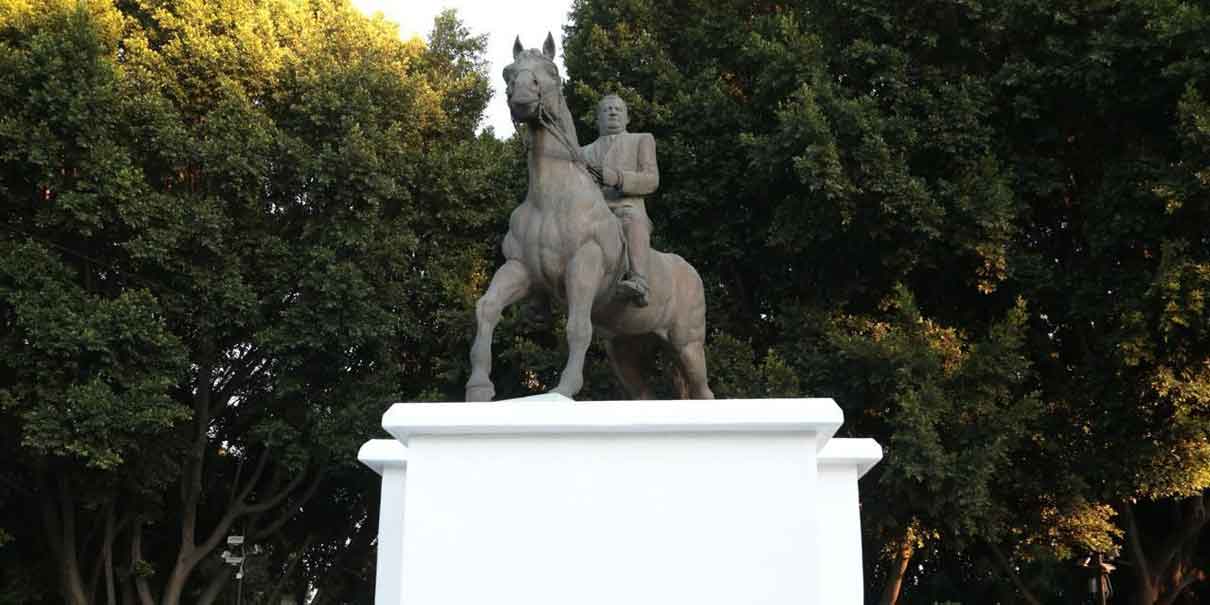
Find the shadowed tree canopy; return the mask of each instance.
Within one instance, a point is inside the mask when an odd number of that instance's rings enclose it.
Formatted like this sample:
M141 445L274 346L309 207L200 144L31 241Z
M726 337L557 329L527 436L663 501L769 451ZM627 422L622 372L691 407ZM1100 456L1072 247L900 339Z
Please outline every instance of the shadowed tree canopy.
M576 0L566 35L567 94L584 134L592 131L592 107L599 96L613 91L629 102L632 130L652 131L659 142L661 189L648 203L658 240L701 267L710 291L711 365L723 393L834 396L846 409L848 434L877 437L887 448L887 458L863 484L870 602L1075 602L1088 588L1076 581L1075 557L1098 551L1125 561L1115 580L1122 603L1190 603L1206 562L1200 549L1204 490L1209 486L1210 324L1204 301L1210 260L1206 98L1210 73L1202 42L1210 24L1204 8L1182 2L894 2L847 0L764 3Z
M1088 596L1077 563L1092 552L1118 559L1113 604L1188 605L1208 602L1205 493L1210 484L1210 101L1210 12L1201 4L1168 0L1073 3L1038 0L804 0L797 2L575 0L565 37L566 95L583 141L594 139L596 102L609 91L627 100L632 130L656 135L661 189L647 200L656 247L678 252L700 269L707 289L711 384L719 397L831 396L846 408L845 436L876 437L888 455L862 484L869 603L1073 603ZM377 479L351 460L391 400L457 400L465 381L472 305L497 265L508 213L525 194L524 142L475 134L490 97L482 38L444 12L427 40L402 40L395 25L359 14L344 0L0 0L0 456L0 603L215 603L234 593L233 571L219 556L230 533L261 547L245 566L245 596L369 604ZM550 389L565 356L558 322L522 310L508 313L498 331L494 380L501 398ZM586 399L619 398L598 346L588 369Z
M0 446L0 603L212 603L234 594L233 569L219 559L229 534L243 535L260 550L250 559L244 595L266 603L291 594L300 602L370 602L375 482L352 458L391 401L431 397L443 381L441 359L463 357L462 326L477 268L491 259L492 234L509 194L502 172L510 155L504 143L473 133L490 94L483 69L484 38L472 36L451 11L438 16L430 42L403 39L394 24L358 13L346 0L78 1L0 1Z

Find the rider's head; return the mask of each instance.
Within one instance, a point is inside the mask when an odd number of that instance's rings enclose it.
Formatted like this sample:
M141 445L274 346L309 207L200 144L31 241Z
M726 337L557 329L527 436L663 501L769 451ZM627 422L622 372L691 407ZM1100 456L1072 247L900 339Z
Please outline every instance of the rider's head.
M628 124L628 111L625 103L618 95L610 94L602 98L598 105L597 116L599 132L600 136L617 134L625 132Z

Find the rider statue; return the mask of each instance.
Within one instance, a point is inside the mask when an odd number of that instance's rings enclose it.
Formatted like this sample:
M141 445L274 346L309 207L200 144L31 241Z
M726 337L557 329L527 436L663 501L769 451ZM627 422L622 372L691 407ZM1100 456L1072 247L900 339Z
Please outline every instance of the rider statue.
M637 306L644 307L648 305L647 267L651 227L645 207L644 196L654 193L658 186L659 180L654 137L649 133L627 133L628 117L627 106L619 96L611 94L601 99L597 112L599 138L582 149L586 160L599 180L605 200L610 208L620 218L628 248L629 270L618 285L623 298L631 298Z

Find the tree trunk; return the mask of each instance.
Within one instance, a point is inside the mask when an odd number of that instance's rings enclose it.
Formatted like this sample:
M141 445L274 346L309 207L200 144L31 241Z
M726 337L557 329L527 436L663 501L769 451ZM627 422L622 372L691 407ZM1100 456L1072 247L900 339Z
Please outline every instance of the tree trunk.
M292 556L286 568L281 574L279 579L270 593L269 598L264 602L275 605L280 603L282 595L291 578L292 578L298 565L305 555L313 541L314 536L309 534L304 541L297 553Z
M1136 605L1172 605L1194 583L1202 579L1202 575L1188 568L1186 554L1197 541L1207 522L1204 495L1198 495L1174 503L1173 516L1170 527L1160 544L1152 548L1145 548L1141 530L1135 516L1134 505L1124 501L1119 507L1119 512L1126 524L1126 542L1132 564L1131 569L1137 585L1136 593L1131 601Z
M143 521L135 518L131 533L131 570L133 581L135 585L140 605L155 605L147 579L137 573L137 565L142 562L142 549Z
M905 534L890 568L884 589L878 605L893 605L897 603L910 561L914 551L911 539L911 531L905 533Z
M222 569L217 572L212 578L198 601L198 605L213 605L218 598L229 583L233 575L233 569L224 564ZM265 602L270 604L270 601Z
M211 416L211 394L213 382L213 365L214 345L212 339L207 335L202 337L202 342L195 382L195 392L193 400L194 418L194 436L183 474L181 486L182 512L180 531L180 545L176 560L165 585L161 605L178 605L188 579L196 563L198 510L202 496L204 468L209 437L209 428Z
M1126 523L1126 541L1136 582L1138 586L1134 601L1135 605L1154 605L1158 597L1158 592L1154 578L1151 573L1149 560L1143 547L1139 528L1135 518L1133 504L1124 501L1119 508L1119 512Z
M1158 590L1154 582L1149 579L1140 581L1134 601L1136 605L1155 605L1159 598Z
M988 546L997 562L1004 570L1013 584L1021 594L1024 600L1031 605L1041 605L1040 601L1032 592L1020 577L1016 570L1001 549L997 546L989 542Z
M80 570L77 549L75 507L69 483L66 477L60 476L58 483L59 489L60 518L62 525L62 542L60 558L64 584L63 588L65 601L70 605L90 605Z
M186 556L183 552L171 573L165 586L163 597L161 601L161 605L179 605L183 594L186 582L193 568L194 567L185 561Z
M125 576L121 584L121 605L137 605L134 587L133 578L130 576Z
M106 588L106 601L107 605L117 605L117 599L113 563L113 544L115 537L115 517L113 504L107 508L103 548L104 576Z

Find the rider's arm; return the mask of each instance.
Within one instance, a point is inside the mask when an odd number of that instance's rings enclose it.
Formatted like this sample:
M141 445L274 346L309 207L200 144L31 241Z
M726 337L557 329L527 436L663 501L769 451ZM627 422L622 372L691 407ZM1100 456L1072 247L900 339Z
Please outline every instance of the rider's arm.
M654 137L649 133L638 133L639 138L637 153L637 170L625 170L621 172L621 183L619 187L625 196L644 196L655 192L659 184L659 178Z

